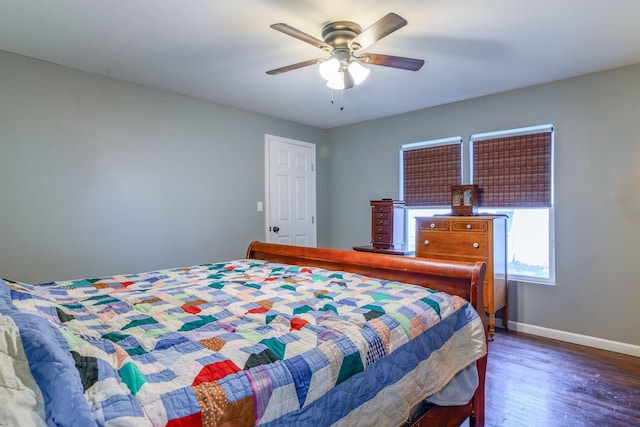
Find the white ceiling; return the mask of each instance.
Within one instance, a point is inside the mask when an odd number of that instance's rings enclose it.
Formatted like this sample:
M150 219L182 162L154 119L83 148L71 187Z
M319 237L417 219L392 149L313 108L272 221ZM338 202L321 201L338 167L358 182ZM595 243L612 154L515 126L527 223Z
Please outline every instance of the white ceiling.
M636 63L640 63L640 1L634 0L329 0L0 0L0 49L83 70L323 128L339 126ZM340 93L335 94L336 103L331 104L331 93L318 74L317 65L270 77L265 71L309 59L327 57L323 51L269 28L270 23L284 22L321 40L321 26L335 20L351 20L366 28L391 11L407 19L408 24L365 50L370 52L423 59L427 62L418 73L372 65L369 78L361 85L343 92L344 110L340 111Z

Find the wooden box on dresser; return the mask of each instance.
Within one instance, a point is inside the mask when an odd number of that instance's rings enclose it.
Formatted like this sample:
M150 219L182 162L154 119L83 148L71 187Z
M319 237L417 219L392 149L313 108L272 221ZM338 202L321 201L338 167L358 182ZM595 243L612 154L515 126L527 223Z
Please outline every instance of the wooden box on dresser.
M495 328L495 313L504 307L502 319L504 327L508 327L507 298L507 261L506 216L477 215L477 216L444 216L422 217L416 218L416 249L415 256L429 258L459 261L483 261L487 263L487 268L483 288L484 309L489 316L489 338L493 339Z

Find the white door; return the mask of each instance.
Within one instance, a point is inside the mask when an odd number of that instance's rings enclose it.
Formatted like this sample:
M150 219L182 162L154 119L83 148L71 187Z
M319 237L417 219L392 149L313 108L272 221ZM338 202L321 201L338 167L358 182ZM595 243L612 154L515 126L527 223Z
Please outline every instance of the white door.
M315 145L308 143L269 135L265 135L266 180L266 242L316 247L316 210Z

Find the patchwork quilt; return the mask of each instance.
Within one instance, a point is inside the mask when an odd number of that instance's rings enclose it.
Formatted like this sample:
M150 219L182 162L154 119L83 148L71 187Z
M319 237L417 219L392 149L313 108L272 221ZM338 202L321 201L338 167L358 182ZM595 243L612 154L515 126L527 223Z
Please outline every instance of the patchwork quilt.
M355 274L248 259L125 275L31 285L0 280L0 314L14 330L14 339L23 347L18 353L26 356L31 376L40 389L29 394L34 419L44 419L48 425L107 426L262 426L397 425L407 419L412 407L428 396L438 393L459 373L486 353L483 325L475 310L463 299L424 288ZM474 389L467 387L463 401L468 400Z

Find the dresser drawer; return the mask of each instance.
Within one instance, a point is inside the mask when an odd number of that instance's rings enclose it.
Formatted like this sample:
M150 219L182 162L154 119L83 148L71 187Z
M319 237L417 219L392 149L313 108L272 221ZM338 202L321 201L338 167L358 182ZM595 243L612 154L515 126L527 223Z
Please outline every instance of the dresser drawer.
M373 230L374 234L389 234L390 232L390 227L387 225L374 225Z
M375 233L373 236L373 243L391 243L391 234L387 233Z
M382 219L385 220L389 220L390 214L389 216L389 212L385 212L381 213L379 212L375 212L373 215L373 219L376 220Z
M487 232L489 227L487 221L460 221L456 220L451 222L451 227L453 231L458 231L479 232Z
M374 206L372 207L372 211L375 213L388 213L390 212L392 207L387 205L383 206Z
M432 253L435 254L446 254L479 257L486 258L489 254L489 245L487 236L483 234L466 233L462 232L458 233L444 233L432 232L424 230L419 232L416 248L419 254L427 256Z
M418 221L418 230L429 230L448 231L450 226L450 222L448 220L431 219L427 220L422 220Z
M385 218L387 217L383 218L374 218L373 220L373 224L374 230L376 227L383 226L389 226L390 224L389 218Z

